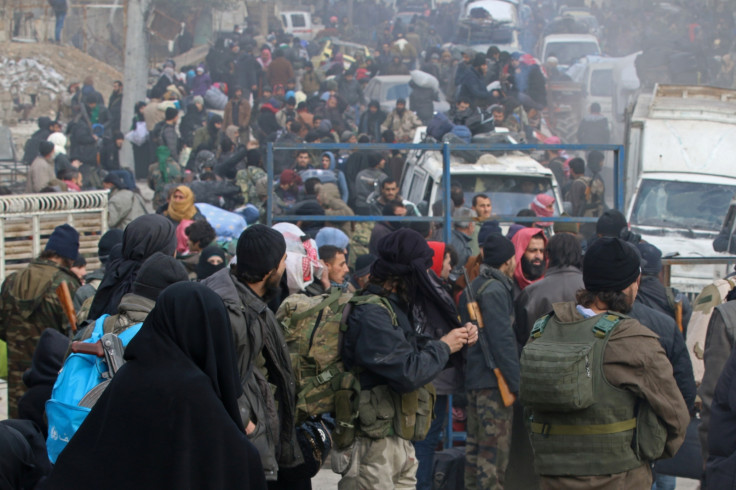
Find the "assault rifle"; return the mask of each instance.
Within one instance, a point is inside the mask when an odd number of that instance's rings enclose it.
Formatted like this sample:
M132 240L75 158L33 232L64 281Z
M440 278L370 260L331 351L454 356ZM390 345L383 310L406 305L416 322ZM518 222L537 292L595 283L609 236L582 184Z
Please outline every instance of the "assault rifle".
M467 271L463 266L463 272L466 283L467 307L471 321L477 325L479 331L478 334L480 346L487 366L491 369L496 377L499 391L501 395L504 406L509 407L515 402L516 397L510 390L503 374L494 362L487 340L484 336L481 331L484 327L482 315L474 294L471 287L471 282L468 276Z

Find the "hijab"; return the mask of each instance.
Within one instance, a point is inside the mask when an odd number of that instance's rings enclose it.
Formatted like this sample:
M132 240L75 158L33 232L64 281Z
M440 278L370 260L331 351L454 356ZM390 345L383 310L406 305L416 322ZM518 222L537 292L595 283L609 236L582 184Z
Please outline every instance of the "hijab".
M175 188L175 190L180 192L185 195L185 199L181 201L175 201L173 198L169 200L168 207L164 214L176 222L180 222L183 220L191 220L196 215L197 211L194 202L195 197L193 191L187 186L182 185Z
M237 401L242 392L228 314L219 296L202 284L182 282L172 285L162 292L139 332L124 351L126 362L113 379L74 437L61 454L50 477L41 488L98 489L101 481L110 489L205 488L235 488L266 489L265 479L258 453L245 434ZM89 454L107 455L96 459L95 464L89 465Z
M123 233L123 237L119 257L116 250L114 258L112 251L102 280L98 288L91 306L88 318L96 319L105 314L116 314L122 296L130 292L138 271L143 262L154 253L159 251L167 255L173 255L176 248L175 225L168 219L160 215L150 214L139 217L127 225Z
M224 251L217 245L210 245L202 249L196 269L197 279L200 281L212 275L227 266L227 260ZM214 265L208 262L208 259L214 256L222 257L222 263L218 265Z

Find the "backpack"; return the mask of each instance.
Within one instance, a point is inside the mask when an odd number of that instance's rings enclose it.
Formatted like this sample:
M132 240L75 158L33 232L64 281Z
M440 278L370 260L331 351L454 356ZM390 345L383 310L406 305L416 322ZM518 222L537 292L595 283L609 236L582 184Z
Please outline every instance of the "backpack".
M352 297L352 293L343 293L340 288L332 288L329 293L311 297L304 294L295 294L286 298L277 311L276 316L283 328L285 341L289 350L296 386L296 425L300 424L312 416L335 412L335 394L331 380L345 373L340 354L340 330L344 307Z
M46 413L48 421L48 437L46 443L49 460L54 463L66 445L79 428L117 370L108 368L113 357L122 363L122 352L115 352L111 350L122 346L116 344L118 339L124 348L140 329L143 323L135 324L119 334L105 334L103 324L108 315L104 315L96 320L91 337L83 342L73 342L72 352L65 361L52 390L51 397L46 403ZM95 343L105 352L104 358L98 355L80 352L78 350L91 350ZM104 338L106 343L112 340L112 347L102 347Z

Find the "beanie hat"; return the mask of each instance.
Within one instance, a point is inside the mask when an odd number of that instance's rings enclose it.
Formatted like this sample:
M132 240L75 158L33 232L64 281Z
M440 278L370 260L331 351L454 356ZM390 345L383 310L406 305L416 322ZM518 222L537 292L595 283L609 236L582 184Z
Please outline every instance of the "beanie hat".
M137 274L135 281L132 286L131 292L155 301L161 292L169 286L178 282L188 281L188 274L183 264L173 257L160 252L154 252L141 266Z
M301 182L301 179L295 171L291 169L284 169L280 175L279 182L280 184L284 184L289 185L296 182L298 186Z
M584 257L583 270L583 279L586 290L592 292L621 291L636 281L640 274L640 259L639 254L635 247L618 238L602 237L594 242L588 249Z
M55 147L55 146L52 142L48 141L41 141L39 144L39 154L44 157L50 154L54 151Z
M472 61L472 66L475 68L479 67L483 65L487 64L487 62L485 54L481 53L476 53Z
M378 258L374 255L369 253L357 257L355 265L355 276L360 277L364 276L370 273L371 266Z
M554 234L562 233L566 233L579 234L579 227L578 223L572 222L555 222L553 225ZM562 213L561 217L570 217L570 215L566 213Z
M599 218L596 224L596 234L606 237L619 237L621 230L627 227L627 222L624 216L620 211L614 209L610 209L603 212L603 213Z
M331 245L345 250L348 247L350 240L348 236L342 231L333 227L324 227L316 235L315 239L318 249L325 245Z
M503 235L503 232L497 220L486 220L482 225L478 233L478 244L484 244L487 238L492 234Z
M286 243L282 234L264 225L257 224L249 227L241 234L238 240L236 252L238 271L247 273L262 278L273 269L277 268L286 251Z
M178 114L179 113L177 109L173 107L168 107L165 112L165 117L166 121L174 119Z
M119 176L111 172L107 174L103 180L103 183L108 183L112 184L118 189L124 189L125 185L122 180Z
M64 224L56 227L50 236L45 247L45 251L53 251L59 256L73 261L77 258L79 246L79 233L73 227L68 224Z
M662 267L661 259L662 255L662 251L650 243L640 242L636 245L642 259L642 273L646 275L651 275L655 276L658 275Z
M354 134L352 131L346 130L341 133L341 137L340 138L342 143L345 143L349 141L350 139Z
M196 104L198 103L203 105L204 103L204 99L201 95L197 95L193 97L192 102Z
M117 229L110 229L101 237L98 243L98 257L103 264L106 263L110 255L112 248L117 244L122 244L123 234L123 230Z
M512 241L500 234L493 233L489 235L483 243L483 262L487 265L497 268L503 264L515 255L515 248Z

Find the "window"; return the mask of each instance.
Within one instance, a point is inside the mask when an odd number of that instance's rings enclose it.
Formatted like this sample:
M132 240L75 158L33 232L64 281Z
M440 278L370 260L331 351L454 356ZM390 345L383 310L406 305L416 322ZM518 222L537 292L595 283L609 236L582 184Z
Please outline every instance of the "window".
M559 64L567 66L574 64L579 59L588 55L599 55L600 51L596 43L590 42L554 42L548 44L545 53L545 60L554 55L559 60Z
M399 84L393 85L388 88L386 96L386 100L392 101L401 98L408 99L410 92L408 83L404 84Z
M631 218L631 225L652 226L687 229L701 229L715 231L719 230L728 209L730 201L736 192L736 186L701 183L654 180L644 179L641 184Z
M306 26L306 22L305 17L303 14L292 14L291 17L292 23L292 27L297 28L301 28Z
M520 209L527 209L537 194L544 193L554 197L551 177L543 176L487 175L468 174L470 175L452 175L452 183L462 186L466 203L470 203L474 195L482 193L488 196L492 201L494 213L501 215L516 215Z
M605 69L607 70L593 70L591 74L590 85L590 92L592 96L597 96L606 97L613 96L614 87L613 86L613 81L612 70Z

